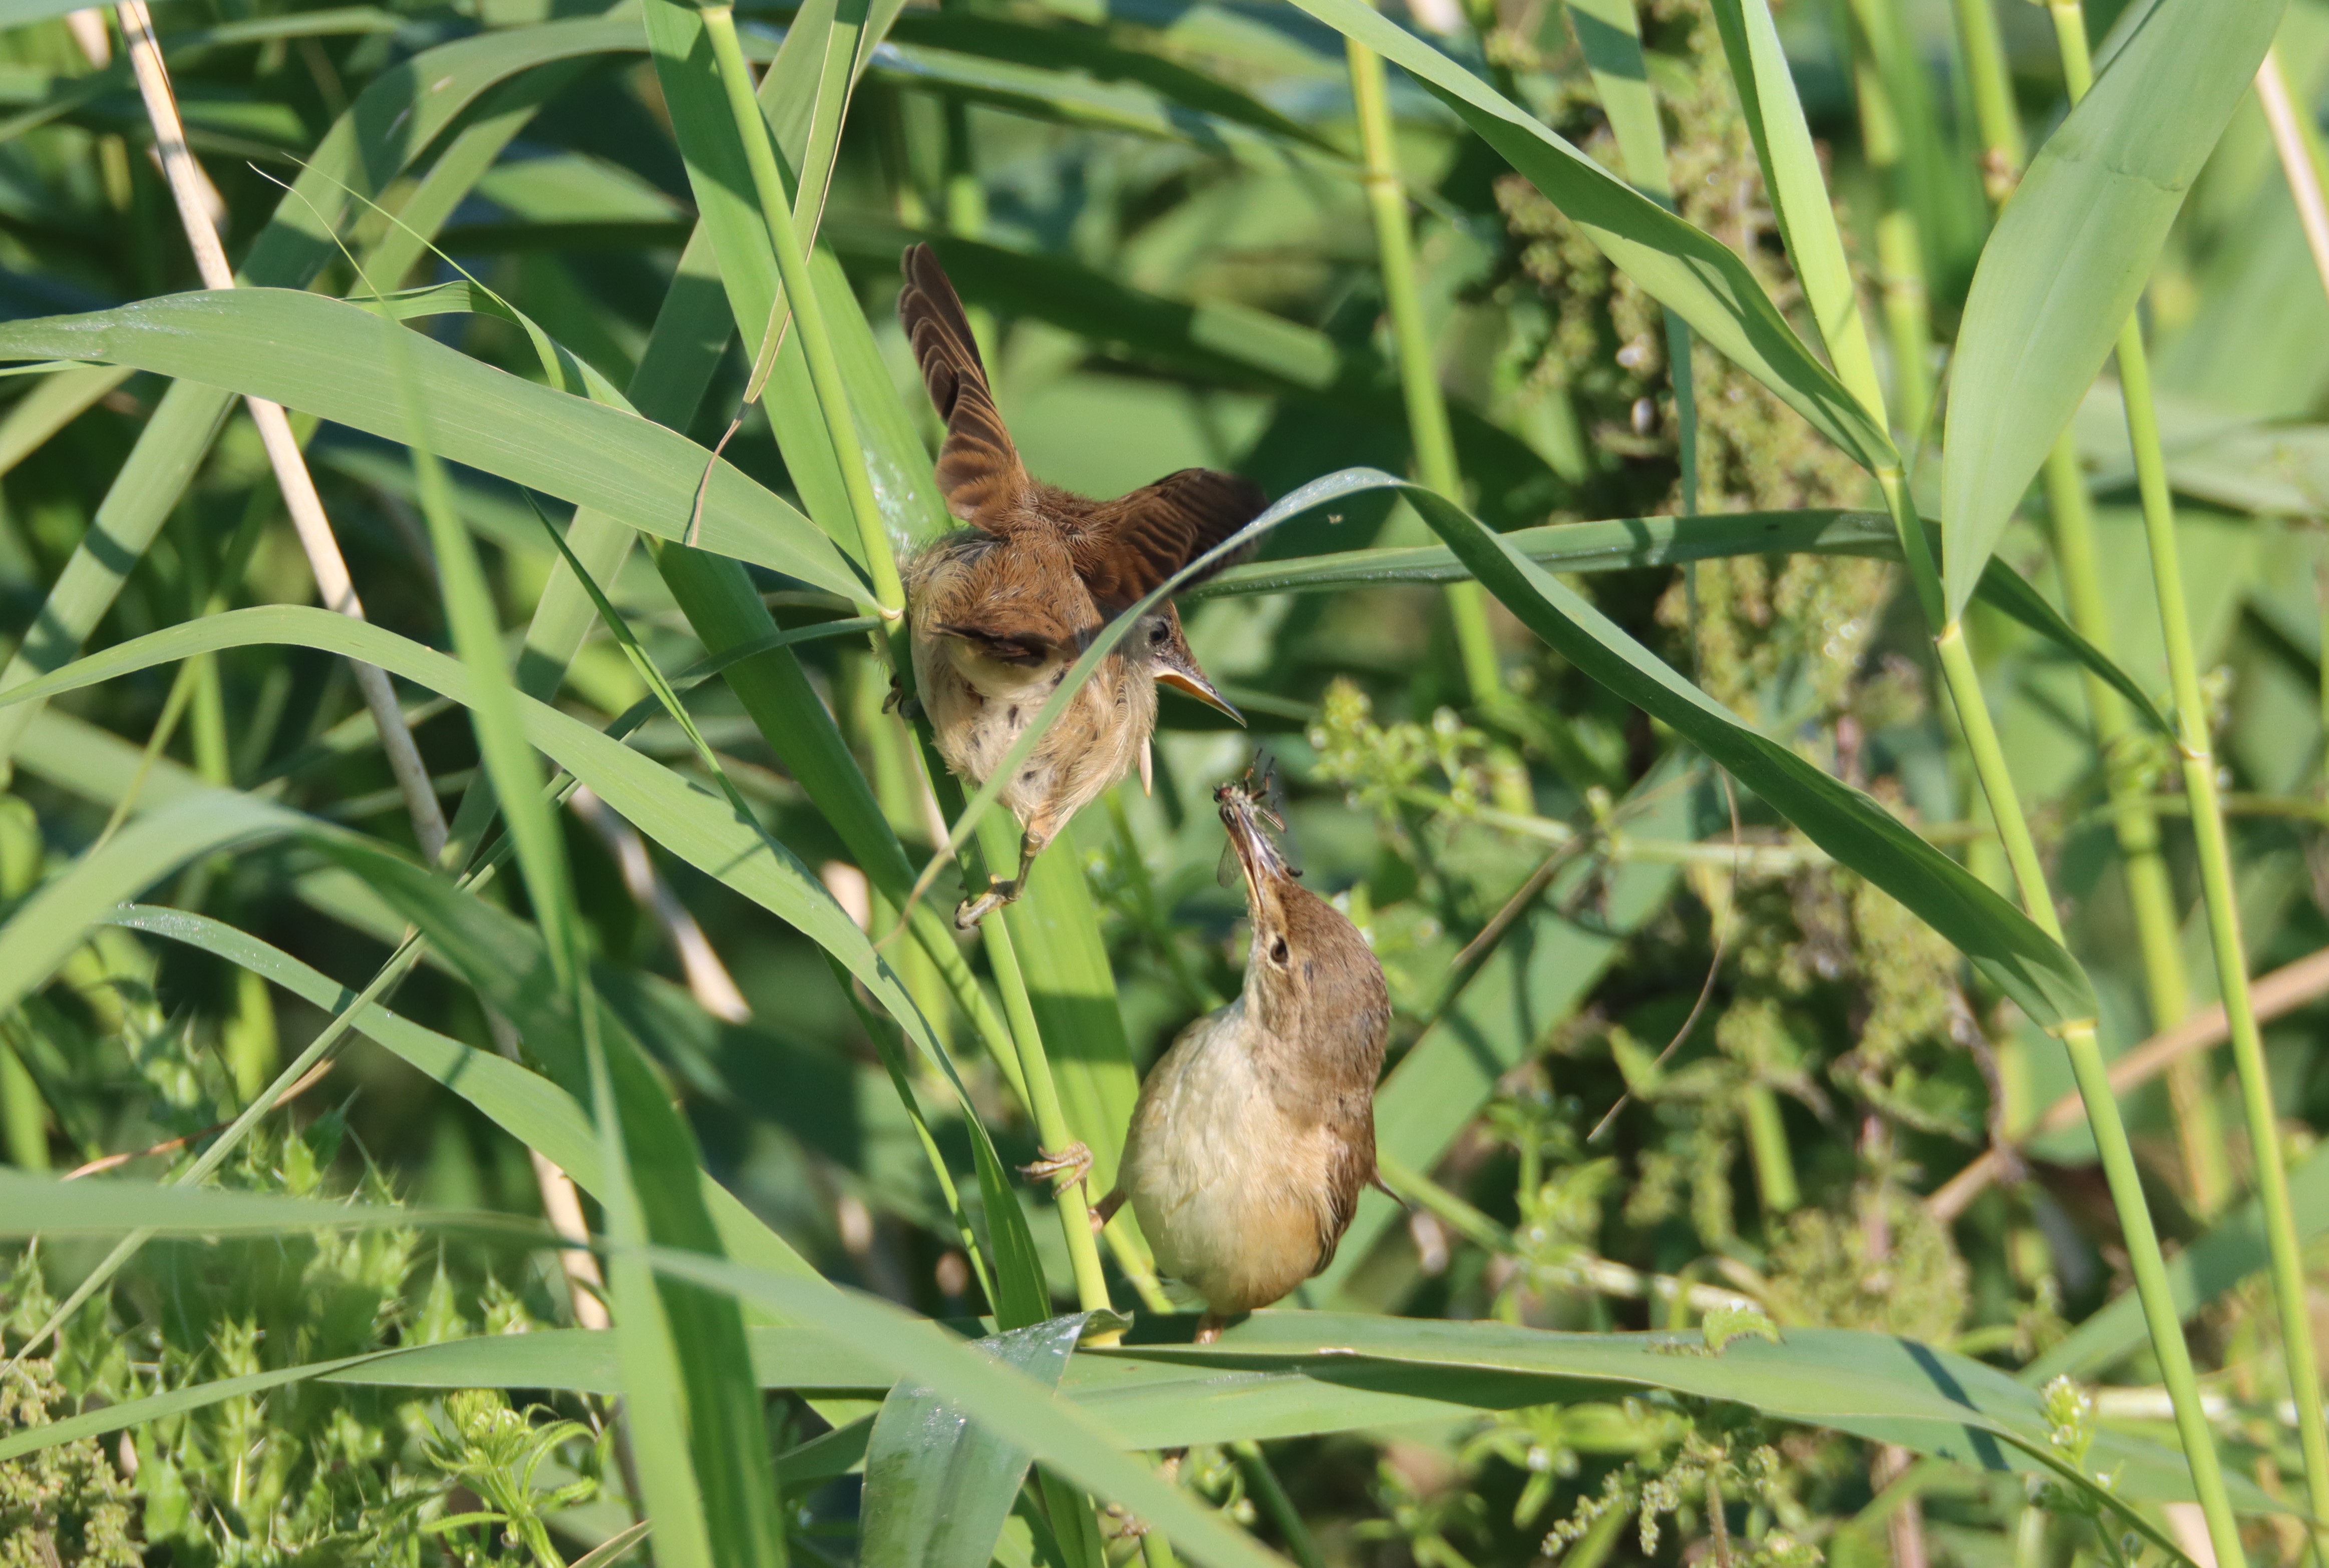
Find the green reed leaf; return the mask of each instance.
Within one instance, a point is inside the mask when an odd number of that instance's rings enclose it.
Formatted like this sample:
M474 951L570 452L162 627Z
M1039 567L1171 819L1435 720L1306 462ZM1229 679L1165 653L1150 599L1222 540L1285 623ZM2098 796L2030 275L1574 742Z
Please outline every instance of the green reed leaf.
M2279 0L2141 0L2118 28L2125 41L2102 68L2094 86L2037 153L1983 251L1966 305L1951 377L1942 474L1945 606L1953 619L1972 595L1997 541L2055 440L2066 427L2139 298L2171 224L2272 40L2283 7Z

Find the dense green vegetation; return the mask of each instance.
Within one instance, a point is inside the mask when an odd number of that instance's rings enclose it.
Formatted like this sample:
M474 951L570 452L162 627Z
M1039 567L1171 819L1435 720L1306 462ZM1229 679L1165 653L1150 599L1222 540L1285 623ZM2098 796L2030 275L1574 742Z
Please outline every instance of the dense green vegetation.
M0 1L0 1564L1164 1563L1971 1568L2299 1561L2329 1500L2309 1262L2329 1222L2327 1012L2329 324L2329 10L2315 0L1016 0L299 5L184 0L116 12ZM1193 648L1249 728L1166 694L1154 768L1084 811L1017 904L961 938L944 912L1014 858L1016 827L952 779L893 704L900 554L950 527L929 470L937 427L894 315L900 253L920 238L961 288L1030 468L1098 496L1194 464L1249 475L1277 505L1179 598ZM1381 959L1397 1015L1376 1118L1383 1177L1321 1276L1207 1347L1127 1215L1092 1237L1143 1067L1240 987L1247 938L1211 794L1265 752L1286 784L1288 845ZM1014 1169L1078 1139L1096 1158L1089 1194Z

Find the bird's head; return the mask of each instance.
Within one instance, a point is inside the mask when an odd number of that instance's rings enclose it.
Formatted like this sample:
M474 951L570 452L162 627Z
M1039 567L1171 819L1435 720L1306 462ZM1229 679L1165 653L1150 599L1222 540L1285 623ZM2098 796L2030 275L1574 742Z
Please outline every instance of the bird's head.
M1168 600L1143 619L1127 638L1146 656L1155 680L1208 704L1242 726L1244 720L1239 711L1220 694L1195 659L1188 644L1175 607Z
M1257 798L1249 782L1224 784L1214 792L1221 816L1242 870L1253 935L1243 991L1248 1015L1282 1039L1316 1044L1370 1043L1378 1053L1391 1010L1381 967L1360 931L1332 905L1303 885L1269 829L1283 830L1282 820Z

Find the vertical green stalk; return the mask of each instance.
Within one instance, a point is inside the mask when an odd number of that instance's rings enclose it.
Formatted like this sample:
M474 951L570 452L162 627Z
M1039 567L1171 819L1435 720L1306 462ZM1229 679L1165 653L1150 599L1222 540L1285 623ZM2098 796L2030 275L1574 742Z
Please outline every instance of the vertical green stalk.
M1800 1192L1777 1095L1768 1082L1749 1083L1743 1093L1744 1123L1762 1208L1768 1220L1787 1214L1801 1204Z
M2113 804L2114 823L2142 959L2153 1031L2183 1022L2191 1007L2173 886L2163 854L2160 832L2140 770L2128 765L2128 751L2136 742L2133 721L2120 694L2089 672L2085 684L2094 736ZM2012 95L2008 67L1990 0L1956 0L1957 19L1984 151L1984 182L1994 206L2001 204L2018 184L2027 148ZM2048 458L2045 478L2058 565L2071 620L2079 632L2107 655L2114 644L2108 604L2103 590L2089 496L2073 444L2066 432ZM2179 1148L2194 1209L2211 1217L2230 1197L2231 1180L2215 1105L2209 1093L2203 1057L2180 1059L2168 1069L2168 1089Z
M1005 921L991 918L980 923L979 930L1004 1004L1006 1017L1021 1054L1020 1070L1027 1088L1027 1107L1035 1123L1040 1147L1048 1153L1065 1151L1077 1141L1067 1124L1024 980ZM1085 1182L1076 1181L1061 1185L1056 1198L1065 1233L1080 1307L1088 1310L1108 1310L1110 1299L1090 1221L1089 1195ZM982 824L978 840L985 858L993 864L1008 864L1017 854L1017 834L1007 820L990 814Z
M834 349L816 297L768 127L755 96L755 86L736 34L731 5L705 6L700 14L712 43L718 73L745 149L786 293L794 302L792 316L845 486L880 611L893 621L903 615L904 595Z
M1381 274L1392 329L1419 481L1460 504L1465 495L1418 285L1406 191L1400 170L1381 57L1353 41L1346 41L1349 71L1364 161L1363 180L1377 241ZM1475 581L1449 583L1447 593L1456 639L1475 704L1490 706L1503 694L1502 678L1487 616L1485 591Z
M2085 685L2095 739L2110 792L2115 827L2143 965L2153 1030L2170 1028L2189 1015L2190 994L2173 887L2142 769L2130 765L2130 752L2141 741L2122 696L2089 671ZM2046 478L2059 567L2073 625L2107 654L2111 648L2110 617L2102 589L2089 496L2075 454L2066 440L2049 456ZM2231 1193L2231 1176L2215 1104L2210 1093L2203 1057L2195 1053L2170 1064L2167 1081L2178 1143L2195 1211L2206 1218L2220 1213Z
M2329 1418L2324 1418L2302 1254L2293 1217L2271 1088L2250 992L2234 874L2175 540L2175 520L2138 314L2121 329L2117 357L2179 730L2179 747L2215 959L2270 1254L2273 1289L2298 1423L2311 1510L2315 1521L2329 1520ZM2051 0L2069 93L2074 105L2092 84L2092 69L2080 0ZM2210 1510L2209 1525L2221 1564L2239 1563L2239 1544L2229 1517Z
M2221 1469L2163 1257L2122 1117L2114 1097L2093 1020L2079 1020L2060 1030L2121 1227L2145 1324L2174 1412L2175 1424L2220 1568L2239 1568L2245 1562ZM2051 937L2061 940L2061 926L1983 695L1961 625L1952 620L1934 640L1979 776L1990 801L2026 912Z
M1934 397L1929 350L1932 336L1923 244L1908 184L1902 106L1896 104L1885 80L1883 63L1899 46L1896 18L1888 0L1851 0L1856 43L1853 69L1865 154L1881 186L1882 203L1875 229L1881 302L1893 360L1893 395L1900 428L1913 442L1925 427Z
M2013 96L2009 68L1991 0L1952 0L1976 127L1983 144L1982 172L1985 192L1993 209L2001 206L2017 184L2026 156L2026 146Z
M23 1064L12 1042L0 1037L0 1140L4 1138L8 1160L21 1169L39 1171L50 1168L46 1103L32 1073Z
M2324 1419L2302 1255L2292 1211L2271 1087L2251 998L2233 868L2176 546L2174 516L2139 324L2131 318L2120 337L2117 356L2177 718L2181 758L2211 940L2270 1253L2272 1283L2296 1406L2311 1509L2317 1519L2329 1519L2329 1419Z
M776 153L734 26L732 5L720 5L701 11L724 94L745 148L786 294L795 302L792 316L849 499L880 610L894 626L890 638L875 639L902 679L910 682L911 661L905 642L903 589L840 372L797 233ZM989 921L982 928L1042 1147L1056 1153L1071 1145L1021 969L1001 921ZM1108 1310L1111 1305L1089 1217L1089 1195L1082 1183L1072 1183L1058 1194L1058 1207L1082 1307Z

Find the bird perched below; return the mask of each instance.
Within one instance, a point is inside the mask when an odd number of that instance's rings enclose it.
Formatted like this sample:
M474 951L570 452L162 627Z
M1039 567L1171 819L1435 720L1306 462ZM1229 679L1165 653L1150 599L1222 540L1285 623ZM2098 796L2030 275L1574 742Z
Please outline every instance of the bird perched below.
M1240 997L1185 1029L1145 1079L1132 1116L1117 1188L1097 1206L1094 1223L1102 1226L1128 1198L1163 1272L1197 1291L1207 1305L1196 1338L1210 1343L1226 1318L1274 1303L1331 1262L1364 1185L1378 1185L1372 1099L1384 1058L1391 1008L1381 968L1360 932L1325 901L1304 887L1263 825L1283 827L1243 784L1224 784L1214 796L1242 872L1253 935Z
M950 514L970 526L937 541L903 562L916 686L940 756L956 774L983 785L1102 626L1260 513L1265 499L1249 481L1213 470L1186 468L1114 500L1097 501L1034 479L1026 470L999 413L961 302L930 249L918 244L905 251L899 313L934 405L948 428L935 471ZM956 922L966 930L1021 893L1029 865L1080 808L1139 766L1146 783L1159 680L1238 718L1197 666L1169 602L1126 636L1021 765L1001 797L1023 827L1018 875L960 906Z

